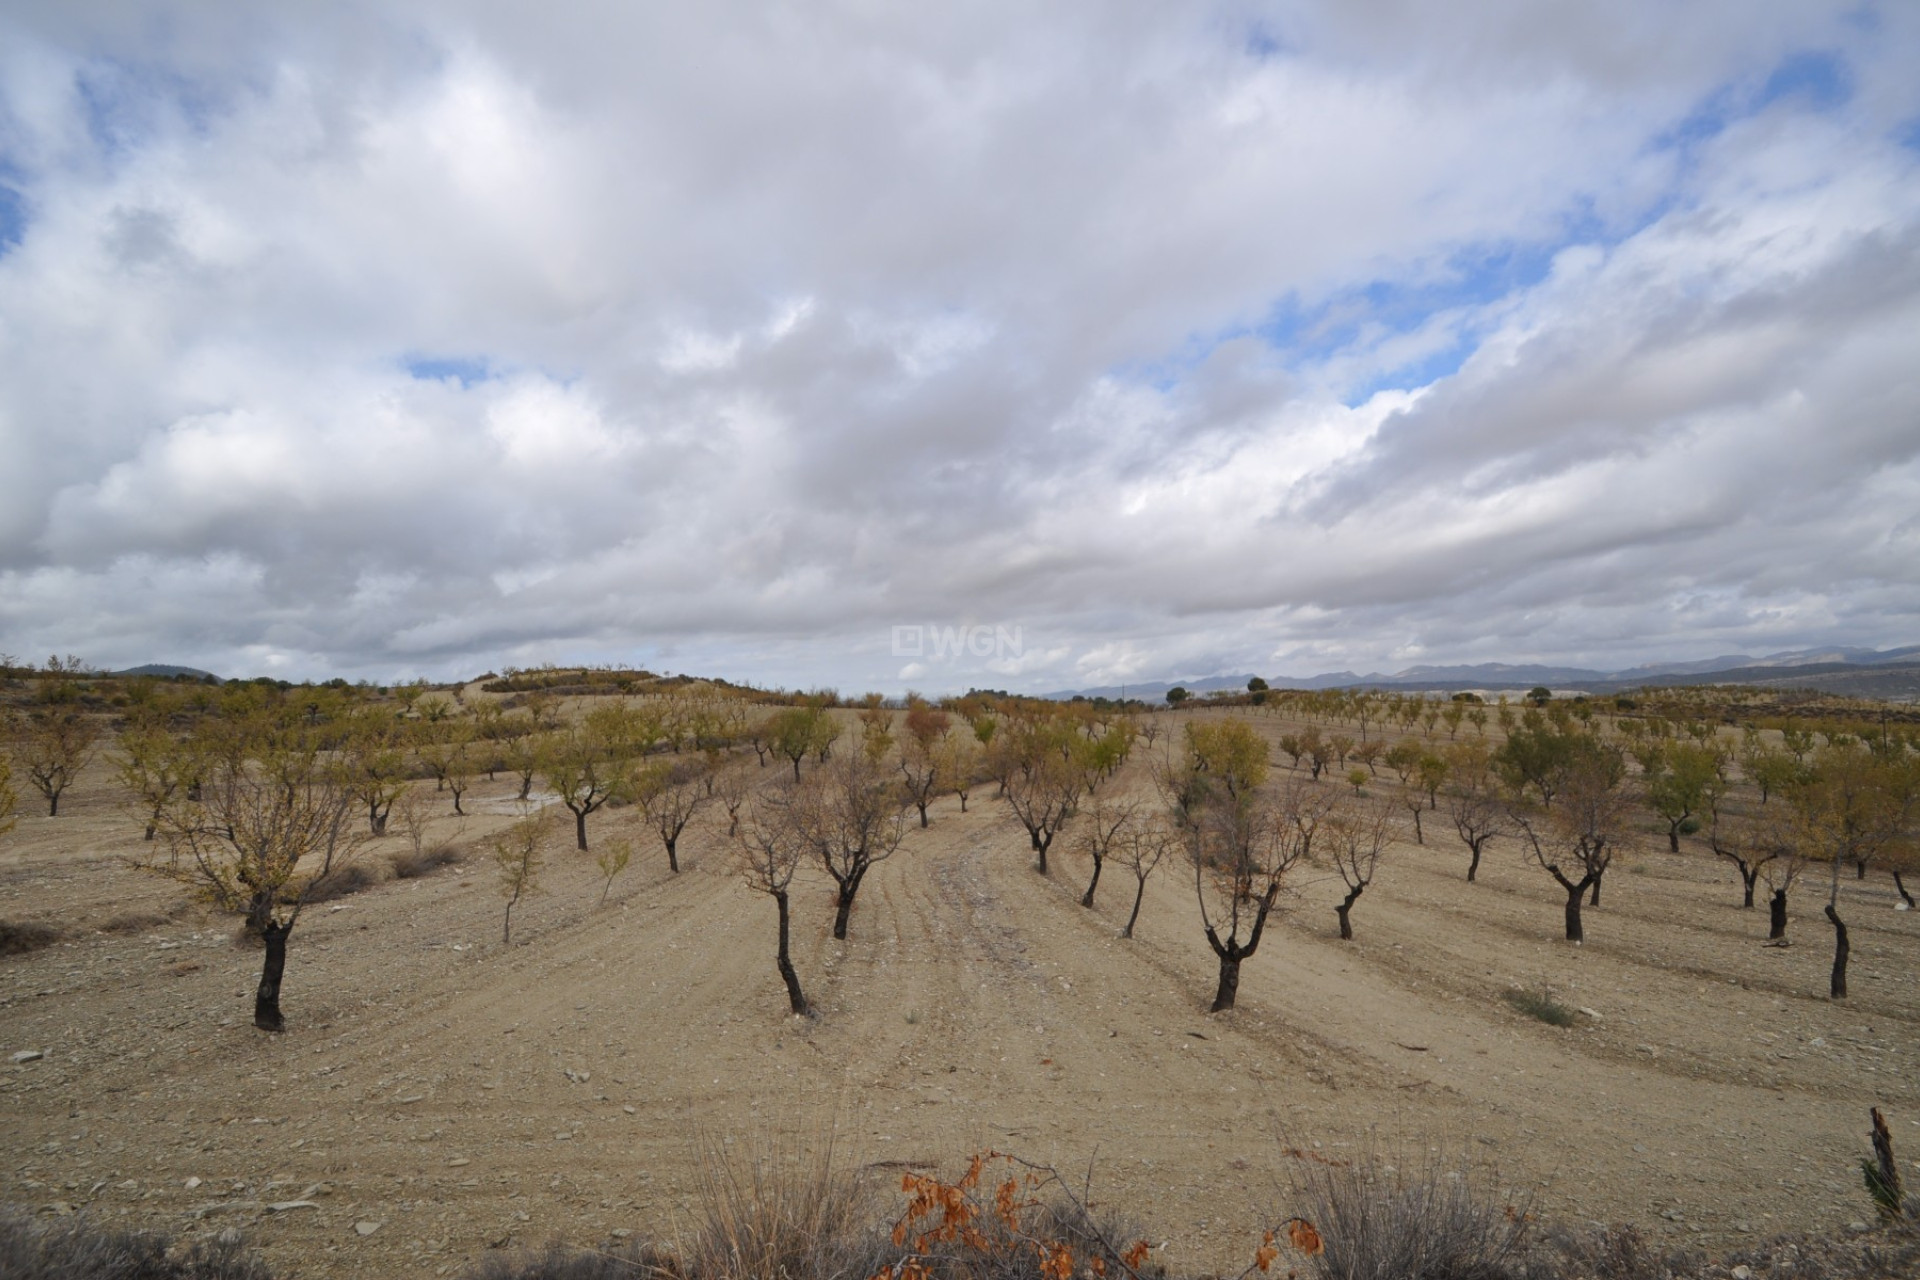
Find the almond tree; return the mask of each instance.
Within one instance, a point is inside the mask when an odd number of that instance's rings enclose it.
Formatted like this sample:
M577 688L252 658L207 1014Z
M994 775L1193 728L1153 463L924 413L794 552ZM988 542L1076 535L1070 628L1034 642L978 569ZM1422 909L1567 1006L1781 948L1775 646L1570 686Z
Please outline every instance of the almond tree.
M162 813L194 771L186 752L186 745L157 724L135 724L120 735L118 753L113 759L120 781L140 805L145 824L143 840L151 841L155 838Z
M1793 788L1791 796L1798 841L1810 859L1831 863L1830 891L1824 913L1834 929L1835 951L1830 978L1830 997L1836 999L1846 998L1850 943L1848 929L1837 909L1840 868L1843 862L1863 866L1905 836L1920 786L1920 769L1911 758L1883 759L1855 740L1833 737L1816 751L1807 778Z
M1484 744L1478 740L1457 745L1449 749L1452 782L1449 788L1448 816L1471 855L1466 878L1470 884L1475 881L1485 847L1494 839L1512 834L1514 829L1506 806L1499 797L1491 771L1489 754Z
M1378 801L1371 804L1351 805L1328 815L1325 847L1329 848L1336 870L1347 890L1343 900L1335 907L1342 940L1353 940L1350 911L1375 878L1380 855L1391 837L1391 802Z
M786 988L792 1014L803 1017L811 1011L790 956L790 884L799 865L812 852L814 822L791 787L761 795L751 806L741 837L741 871L748 886L772 897L777 907L778 928L776 967ZM844 937L844 928L835 936Z
M13 754L24 776L47 801L49 817L57 817L60 799L92 758L100 731L96 723L78 711L62 708L47 708L13 718Z
M648 824L662 839L671 872L678 873L677 842L689 823L710 798L706 788L706 770L697 760L658 761L639 770L633 780L632 793Z
M980 780L983 768L983 750L977 738L970 733L950 733L941 742L937 750L938 762L937 766L945 788L959 799L962 813L966 813L970 791Z
M571 725L553 735L543 747L540 766L549 786L574 816L578 851L588 851L587 818L616 795L625 781L623 759L630 748L629 727L623 707L594 708L579 724Z
M1680 853L1679 838L1683 830L1698 829L1687 825L1694 815L1709 804L1711 794L1722 779L1726 761L1724 755L1715 747L1675 741L1660 743L1643 783L1649 806L1666 824L1671 853Z
M1257 951L1286 878L1306 852L1297 827L1278 811L1272 797L1257 791L1231 796L1221 786L1203 784L1185 805L1173 805L1171 813L1182 834L1185 852L1193 869L1204 934L1219 963L1218 983L1211 1008L1214 1013L1234 1008L1242 964Z
M1117 846L1135 819L1138 802L1130 801L1118 803L1096 799L1090 807L1080 840L1080 846L1089 856L1093 864L1092 874L1081 900L1082 907L1093 908L1096 889L1106 858Z
M905 780L905 789L918 811L920 826L924 829L929 826L928 808L934 798L943 779L941 770L942 754L938 743L928 743L910 735L901 745L899 764Z
M836 887L833 937L844 941L857 893L872 866L890 857L905 837L904 801L885 773L862 752L853 751L836 756L831 766L823 765L790 791L787 810L809 852L820 860Z
M544 824L540 814L535 812L523 816L494 835L489 842L489 853L496 869L500 891L506 901L503 917L503 946L511 944L511 912L522 899L539 891L538 881L544 866ZM608 875L609 888L612 876Z
M1163 817L1157 816L1130 823L1111 847L1110 854L1136 877L1136 893L1128 920L1122 932L1122 938L1132 938L1141 908L1147 881L1176 842L1175 832Z
M1580 749L1573 765L1556 771L1553 792L1561 798L1561 806L1538 814L1514 809L1513 818L1528 846L1529 856L1566 891L1565 940L1583 943L1582 901L1589 889L1596 893L1625 826L1629 803L1620 788L1625 766L1619 750L1590 739Z
M279 1031L285 1027L279 1001L290 935L312 890L356 855L364 836L351 830L357 792L321 754L316 736L283 734L255 740L250 751L237 757L228 752L212 757L193 799L180 794L162 811L160 827L167 855L150 857L143 866L190 885L218 908L245 914L249 930L262 940L265 950L253 1021L262 1030Z
M1031 847L1037 858L1036 868L1043 877L1048 874L1048 850L1060 830L1075 814L1085 783L1085 774L1076 761L1063 759L1057 751L1041 750L1023 767L1010 771L1005 786L1005 799L1029 835Z
M1777 809L1763 809L1756 815L1736 811L1721 790L1717 789L1707 800L1711 817L1708 829L1708 841L1711 852L1735 865L1743 886L1743 909L1753 909L1756 885L1769 863L1792 852L1792 831ZM1782 935L1784 931L1784 894L1779 911Z
M384 836L392 806L407 785L407 764L398 723L389 711L370 708L360 712L345 726L346 738L340 753L341 763L353 792L366 810L370 835Z

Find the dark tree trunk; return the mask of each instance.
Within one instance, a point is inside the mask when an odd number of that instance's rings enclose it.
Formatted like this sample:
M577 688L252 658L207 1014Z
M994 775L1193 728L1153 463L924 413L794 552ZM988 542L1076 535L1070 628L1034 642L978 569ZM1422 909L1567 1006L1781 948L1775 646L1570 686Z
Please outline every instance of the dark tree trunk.
M664 836L663 840L669 862L670 872L678 874L679 868L677 860L677 836Z
M1582 900L1587 887L1587 882L1583 881L1570 884L1565 909L1565 939L1570 942L1583 943L1584 939L1582 916Z
M1032 838L1033 847L1037 853L1037 871L1043 876L1049 875L1047 856L1051 836L1044 840L1036 833Z
M968 795L966 792L961 792L957 794L960 800L963 814L967 813Z
M273 894L269 891L262 890L255 892L249 901L245 918L244 930L247 935L254 938L263 938L270 923L273 906Z
M796 782L800 780L801 774L801 757L790 757L793 769L794 777Z
M1750 870L1743 866L1741 870L1744 892L1743 909L1752 909L1755 905L1755 889L1759 871L1758 866Z
M1422 825L1421 811L1418 806L1414 806L1412 812L1415 820L1416 834L1416 843L1424 846L1424 839Z
M1482 848L1479 843L1475 843L1470 846L1471 858L1466 878L1469 883L1475 882L1482 855Z
M1219 962L1219 975L1216 995L1211 1007L1212 1012L1231 1010L1235 1004L1239 981L1241 960L1237 955L1221 954Z
M846 940L851 911L865 870L861 869L854 872L839 882L833 937L838 940Z
M1144 896L1144 887L1146 882L1143 878L1138 880L1138 884L1134 903L1122 936L1126 938L1132 937Z
M1788 925L1787 908L1787 889L1775 889L1771 896L1769 905L1770 921L1768 937L1770 941L1785 939Z
M1868 865L1866 860L1862 859L1857 859L1855 864L1856 866L1856 880L1863 880L1866 878Z
M49 794L49 817L57 817L60 793L56 791Z
M1670 848L1670 852L1676 854L1681 852L1679 841L1679 834L1677 825L1670 825L1669 833Z
M522 774L522 784L518 794L518 800L524 802L529 800L532 781L532 775L528 774Z
M1825 914L1834 927L1835 943L1834 957L1830 979L1830 996L1834 999L1847 998L1847 970L1850 953L1850 943L1847 928L1831 902L1825 908Z
M284 1031L284 1022L279 1003L279 995L286 961L287 941L293 925L269 920L262 934L265 945L262 973L257 991L254 1024L258 1028L272 1032Z
M585 809L574 809L576 820L576 837L578 850L584 852L589 850L587 835L587 815Z
M1089 908L1093 907L1095 892L1103 867L1103 859L1095 855L1093 859L1093 873L1086 890L1081 900L1081 906Z
M1588 905L1597 907L1600 903L1601 884L1604 876L1604 871L1592 875L1590 892L1588 900Z
M1340 937L1344 940L1353 940L1353 935L1350 920L1350 910L1367 887L1363 884L1349 890L1343 901L1336 908L1340 930Z
M924 830L929 827L928 810L928 802L916 799L915 803L918 809L921 825Z
M791 1012L796 1015L806 1015L809 1011L809 1007L790 959L789 945L790 925L789 895L782 889L774 894L777 906L779 923L777 965L789 997Z
M1902 874L1898 869L1891 873L1896 888L1906 905L1911 909L1916 904L1910 892L1906 889L1902 878Z

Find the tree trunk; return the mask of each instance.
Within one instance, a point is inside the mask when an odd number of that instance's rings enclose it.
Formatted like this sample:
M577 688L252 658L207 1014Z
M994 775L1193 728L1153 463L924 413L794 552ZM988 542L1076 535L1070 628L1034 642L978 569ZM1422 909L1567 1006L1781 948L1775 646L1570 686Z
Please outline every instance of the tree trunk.
M253 938L262 938L271 921L271 915L273 907L273 894L265 889L254 892L249 901L245 918L244 931Z
M1212 1012L1231 1010L1234 1006L1238 987L1241 961L1239 957L1230 955L1221 955L1218 984L1215 998L1211 1007Z
M1424 846L1424 838L1423 834L1421 812L1420 808L1416 805L1411 809L1415 820L1416 836L1416 843Z
M1855 864L1856 866L1856 879L1862 881L1866 878L1868 865L1866 859L1857 859Z
M1834 999L1847 998L1847 970L1850 953L1850 945L1847 928L1831 902L1825 908L1825 914L1833 925L1835 937L1835 950L1830 979L1830 997Z
M777 906L779 923L777 965L789 997L791 1012L796 1015L806 1015L809 1011L809 1007L790 959L789 947L790 927L789 895L782 890L774 893Z
M1893 870L1892 876L1898 892L1909 909L1913 908L1915 904L1914 898L1905 887L1902 877L1902 873L1898 870Z
M1591 876L1591 888L1587 904L1596 907L1600 904L1601 883L1604 876L1604 871Z
M1754 907L1755 888L1759 870L1756 866L1751 871L1743 867L1741 871L1744 888L1744 894L1743 909L1750 909Z
M1573 883L1570 887L1565 908L1565 940L1575 943L1583 943L1582 902L1587 886L1586 881Z
M1364 891L1365 884L1351 888L1342 902L1336 906L1341 940L1353 940L1353 934L1350 922L1350 910Z
M1787 889L1775 889L1770 900L1769 910L1770 914L1769 941L1785 939L1788 924L1787 911Z
M57 817L60 792L58 791L48 792L49 806L49 817Z
M1476 879L1478 866L1480 865L1482 851L1480 845L1476 843L1470 846L1471 856L1470 864L1466 878L1468 883L1473 883Z
M292 926L269 920L262 934L265 945L262 973L257 991L254 1024L258 1028L272 1032L284 1031L284 1021L279 1004L279 996L286 960L287 942Z
M838 940L846 940L851 912L863 872L858 870L839 883L833 937Z
M1050 844L1050 836L1046 841L1042 841L1038 834L1034 834L1032 838L1033 847L1037 853L1037 871L1043 876L1049 876L1049 869L1047 860L1048 844Z
M967 813L968 794L964 792L959 792L958 796L960 800L963 814Z
M578 850L584 852L589 850L587 837L586 814L585 809L576 809L574 813L576 818L576 837Z
M532 774L523 774L521 780L522 784L517 797L520 802L525 802L529 799L532 782Z
M1138 882L1136 897L1130 914L1122 935L1125 938L1132 938L1136 922L1141 909L1144 894L1145 878L1140 878Z
M794 776L794 781L799 782L801 775L800 767L801 765L801 757L790 757L793 768Z
M1679 834L1677 825L1670 825L1669 833L1670 848L1670 852L1676 854L1681 852L1679 841Z
M1103 867L1103 860L1095 856L1093 860L1094 866L1093 873L1086 890L1081 900L1081 906L1089 908L1093 907L1095 892Z
M921 827L925 829L929 827L928 810L928 801L916 800L916 804L919 814Z
M662 836L669 862L670 872L678 874L679 868L677 861L677 836Z

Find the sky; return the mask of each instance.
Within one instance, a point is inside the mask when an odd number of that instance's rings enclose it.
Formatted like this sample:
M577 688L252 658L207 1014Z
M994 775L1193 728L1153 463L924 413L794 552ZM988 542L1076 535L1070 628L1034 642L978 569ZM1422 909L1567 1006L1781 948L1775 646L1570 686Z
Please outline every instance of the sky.
M1193 2L627 4L0 1L0 649L21 659L183 663L234 676L446 679L541 662L626 664L790 687L1055 690L1236 672L1288 675L1482 661L1626 665L1833 644L1891 647L1920 639L1920 5L1759 0Z

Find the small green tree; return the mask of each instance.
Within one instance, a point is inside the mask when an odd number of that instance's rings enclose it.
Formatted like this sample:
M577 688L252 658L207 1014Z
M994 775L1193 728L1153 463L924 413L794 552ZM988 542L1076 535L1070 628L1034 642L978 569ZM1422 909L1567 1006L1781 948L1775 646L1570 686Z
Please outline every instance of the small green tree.
M503 945L511 945L511 915L516 905L525 898L539 891L539 878L544 866L544 835L542 817L536 812L524 816L494 835L489 842L489 855L496 869L498 886L505 901L503 920Z
M35 710L13 720L14 754L25 777L48 802L48 816L57 817L61 798L93 757L100 727L80 711L58 706Z
M1677 741L1662 743L1643 782L1649 807L1666 823L1671 852L1680 853L1680 836L1683 831L1698 828L1692 820L1709 802L1710 792L1721 779L1725 761L1721 753L1713 747Z

